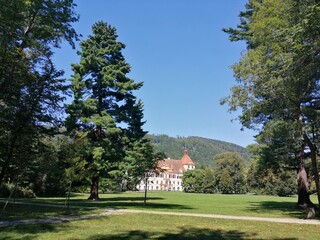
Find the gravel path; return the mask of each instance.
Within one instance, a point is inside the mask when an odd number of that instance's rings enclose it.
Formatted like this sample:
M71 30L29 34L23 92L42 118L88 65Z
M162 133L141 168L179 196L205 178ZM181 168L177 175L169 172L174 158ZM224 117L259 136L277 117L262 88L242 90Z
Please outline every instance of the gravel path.
M257 221L269 222L280 223L288 223L305 224L316 225L320 225L320 220L303 219L283 218L271 218L259 217L237 216L224 215L210 214L203 214L191 213L169 212L152 211L142 210L135 210L121 209L116 211L119 213L145 213L149 214L168 215L180 216L201 217L209 218L228 219L238 220Z
M286 218L271 218L259 217L237 216L210 214L185 213L179 212L168 212L158 211L140 210L118 209L106 209L106 211L102 213L98 214L92 214L76 216L65 216L40 219L17 220L13 221L0 221L0 227L28 224L54 223L81 220L120 214L126 214L130 213L133 214L137 214L141 213L146 214L168 215L177 216L200 217L222 219L228 219L239 220L254 221L271 222L278 223L301 224L320 225L320 220L314 220ZM28 205L48 206L55 207L65 207L62 205L46 204L28 203L26 204ZM87 207L72 206L72 208L85 208ZM16 202L16 204L25 204L21 202Z

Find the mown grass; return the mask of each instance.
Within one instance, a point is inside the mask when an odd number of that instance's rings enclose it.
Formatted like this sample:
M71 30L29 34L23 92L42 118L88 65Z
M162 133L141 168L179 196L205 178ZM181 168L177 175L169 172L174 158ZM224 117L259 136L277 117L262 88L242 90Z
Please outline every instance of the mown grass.
M306 218L306 212L297 210L294 207L298 197L280 197L270 196L248 195L194 194L180 192L150 191L148 194L147 206L143 206L144 192L129 192L113 194L100 194L101 201L87 201L88 194L73 194L71 200L71 205L80 206L85 206L101 208L110 208L141 209L167 211L197 213L220 214L228 215L247 216L273 217L282 218ZM58 204L64 205L65 198L35 198L27 201ZM312 197L316 204L316 197L312 196Z
M9 239L91 239L95 240L110 239L131 239L135 240L150 239L239 239L254 239L267 240L276 239L297 240L302 239L319 240L319 225L285 224L239 220L213 219L196 217L176 216L145 214L123 214L94 219L51 224L24 225L4 227L0 227L0 240ZM216 194L212 195L200 194L191 194L180 192L148 192L147 206L143 207L144 193L140 192L128 192L113 194L100 194L101 201L87 201L88 194L72 194L70 205L96 207L96 210L84 209L70 209L68 213L64 208L36 206L25 206L17 205L8 207L2 220L25 219L55 217L62 215L77 215L103 211L106 208L114 208L139 209L195 213L222 214L228 215L293 218L305 218L307 213L299 211L294 208L297 198L293 197L279 198L281 197L246 195L226 195ZM18 199L16 200L38 203L47 203L64 205L65 198L36 198L34 199ZM317 198L312 197L315 203Z
M0 220L10 221L15 220L35 219L42 218L47 218L63 216L75 216L87 214L91 214L98 213L104 210L99 209L85 209L81 208L77 209L69 209L58 207L31 206L31 205L8 204L4 211L3 210L4 203L2 201L0 204L0 212L3 214L0 216Z
M221 240L232 239L236 240L249 239L269 240L273 239L300 240L319 240L319 226L312 225L284 224L248 221L217 219L212 219L196 217L169 216L146 214L123 214L88 220L76 221L52 224L28 225L0 228L0 239L46 239L51 240L66 239L119 240L126 240L161 239L159 240L173 239L177 240L182 239L196 240L200 239L205 240L213 240L217 239Z

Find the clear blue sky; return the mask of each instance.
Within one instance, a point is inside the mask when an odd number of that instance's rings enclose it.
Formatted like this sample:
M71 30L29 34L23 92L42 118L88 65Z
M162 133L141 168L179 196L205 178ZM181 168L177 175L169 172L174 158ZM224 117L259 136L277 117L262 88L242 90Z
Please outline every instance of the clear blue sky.
M93 1L81 0L75 0L77 13L80 14L80 21L74 25L78 33L82 34L84 40L91 32L91 27L96 21L103 20L116 28L119 36L118 40L126 44L126 48L123 52L127 62L131 65L130 77L135 80L144 82L144 86L136 94L144 102L144 111L146 123L144 129L153 134L166 134L170 136L197 136L231 142L243 146L253 143L255 132L246 129L241 131L241 125L236 121L230 122L237 116L227 112L228 107L219 105L219 99L228 95L231 87L235 82L230 66L238 61L245 47L244 43L229 42L227 34L221 31L225 27L235 27L239 22L238 13L243 10L246 0L97 0ZM66 71L66 78L70 77L70 64L78 62L79 58L69 46L65 45L56 52L56 65Z

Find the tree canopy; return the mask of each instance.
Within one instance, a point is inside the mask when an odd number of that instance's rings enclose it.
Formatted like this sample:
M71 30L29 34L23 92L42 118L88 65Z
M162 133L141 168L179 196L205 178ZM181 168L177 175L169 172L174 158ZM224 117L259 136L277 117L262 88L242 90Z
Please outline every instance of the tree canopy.
M54 46L58 48L64 39L74 46L74 42L78 37L71 24L78 20L78 16L74 11L75 5L72 0L54 0L50 1L40 0L31 1L23 0L1 0L0 19L0 127L1 134L0 139L0 184L5 179L21 179L26 173L31 162L39 152L42 136L52 134L53 127L59 126L61 119L62 104L67 89L63 77L63 71L56 68L52 60Z
M140 164L136 161L152 162L153 151L148 141L142 139L146 133L142 129L143 123L142 103L134 95L133 91L138 90L142 85L142 83L136 83L126 75L130 72L130 67L123 56L122 51L126 46L117 40L117 36L116 29L105 22L99 21L92 26L92 35L80 43L81 51L79 51L80 59L79 63L72 65L73 72L72 79L72 90L74 94L74 101L69 105L67 110L69 114L66 123L68 129L75 139L82 137L88 139L89 149L87 153L82 157L87 161L87 167L92 179L92 183L90 199L94 200L98 199L98 189L99 177L108 175L119 180L120 184L124 181L128 181L128 174L138 173L132 169Z
M238 83L231 90L229 97L223 99L221 103L228 103L231 112L241 109L239 119L243 126L260 130L261 141L269 146L273 145L277 142L277 149L282 158L292 159L298 170L299 185L299 195L298 204L303 206L312 204L309 198L310 194L305 166L305 160L310 150L313 163L312 167L319 198L320 200L319 183L316 156L316 148L318 128L319 102L319 85L320 37L319 33L320 7L319 2L311 0L305 1L281 0L250 0L246 6L246 11L240 14L241 24L235 29L225 29L230 35L230 40L245 40L247 44L247 50L243 55L238 63L233 66L234 74Z

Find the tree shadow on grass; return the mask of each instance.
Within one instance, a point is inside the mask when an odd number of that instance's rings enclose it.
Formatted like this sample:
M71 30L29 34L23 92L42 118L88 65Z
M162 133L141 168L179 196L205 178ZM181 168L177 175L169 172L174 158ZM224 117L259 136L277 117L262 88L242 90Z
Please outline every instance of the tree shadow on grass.
M193 209L192 207L185 205L176 204L161 202L166 199L159 197L147 197L147 206L144 206L144 197L114 197L110 198L102 198L98 201L94 201L83 199L70 199L70 206L85 207L103 208L124 209L133 209L131 208L137 209L160 210L188 210ZM48 199L50 200L40 201L35 200L31 203L38 204L36 203L43 204L56 204L64 206L65 202L63 199ZM76 211L74 208L72 211Z
M25 225L14 226L4 227L0 227L0 240L8 240L17 239L32 240L41 236L41 234L49 232L57 232L66 231L68 227L67 225L59 224L60 225L45 223L47 224Z
M165 203L161 202L165 198L155 197L147 197L147 206L144 206L144 197L113 197L111 198L101 198L97 201L93 201L82 199L73 199L70 201L70 205L75 206L91 207L104 208L110 208L119 209L128 208L149 209L164 209L179 210L183 210L191 209L193 208L185 205ZM52 201L46 203L55 204L63 204L62 200L56 200Z
M161 209L180 210L184 210L191 209L193 208L185 205L166 203L161 202L158 200L163 200L163 198L152 197L148 198L147 199L147 203L145 207L144 204L144 198L142 197L119 197L115 198L105 198L101 199L97 203L99 207L109 207L117 209L118 208L129 208L150 209Z
M100 198L100 200L105 201L138 201L142 202L144 201L144 197L114 197L110 198ZM147 197L147 200L164 200L164 198L158 197Z
M2 214L0 217L0 221L10 221L19 220L32 219L47 218L65 216L79 215L88 214L92 213L92 209L71 209L67 210L64 206L60 207L50 207L33 205L15 204L9 203L5 209L4 211L3 208L4 204L0 203L0 209L2 209Z
M76 204L82 204L80 205L86 204L95 205L101 203L105 203L109 201L116 202L124 202L122 201L129 202L142 202L143 204L144 198L145 197L112 197L108 198L101 198L97 201L95 201L84 199L70 199L70 203L71 205ZM60 204L65 204L65 199L61 198L56 198L58 199L44 199L46 200L40 199L41 200L35 199L29 199L26 201L35 203ZM164 198L156 197L149 197L148 196L147 201L154 200L164 200ZM23 201L27 199L25 199L19 199L19 201Z
M285 202L267 201L264 201L257 203L258 202L250 203L250 207L247 208L251 211L253 211L259 213L270 213L270 215L272 215L272 211L277 212L281 211L283 214L289 216L287 217L292 217L301 219L305 219L306 217L306 211L296 209L294 203L292 202Z
M100 236L93 236L87 239L98 240L131 240L129 239L138 240L152 239L165 240L182 240L186 239L191 240L242 240L246 239L267 240L262 238L256 238L257 234L247 233L235 230L228 231L220 230L216 230L204 228L183 228L177 233L169 233L138 231L140 230L130 231L118 234L112 234ZM295 238L280 238L283 240L298 240Z
M270 238L262 238L258 236L258 233L249 233L236 230L227 230L203 228L188 228L184 227L179 229L179 232L172 233L166 233L158 231L143 231L139 230L125 231L108 234L100 234L95 232L91 233L84 238L84 235L78 238L75 233L72 235L72 239L77 240L77 239L104 240L143 240L147 239L170 240L182 240L186 239L191 240L243 240L247 239L264 240L270 240ZM0 240L22 239L26 240L37 239L44 239L42 234L49 233L60 234L64 232L68 232L70 226L67 224L39 224L35 225L27 225L13 226L1 228ZM298 240L298 238L271 238L274 240Z

